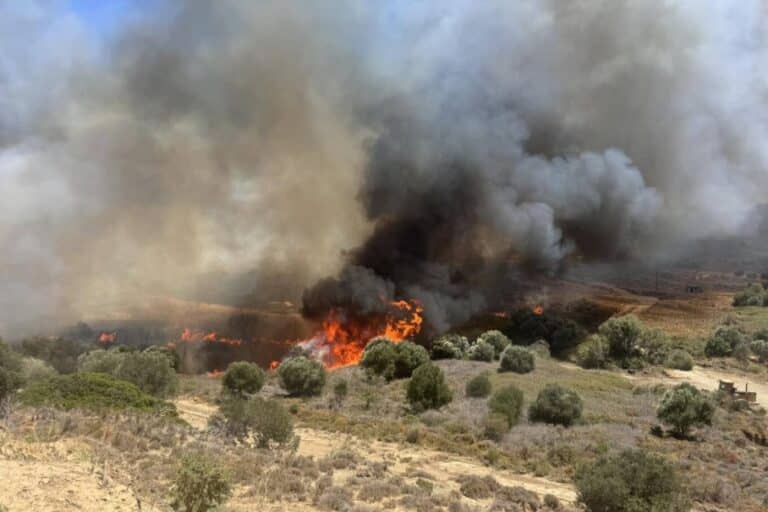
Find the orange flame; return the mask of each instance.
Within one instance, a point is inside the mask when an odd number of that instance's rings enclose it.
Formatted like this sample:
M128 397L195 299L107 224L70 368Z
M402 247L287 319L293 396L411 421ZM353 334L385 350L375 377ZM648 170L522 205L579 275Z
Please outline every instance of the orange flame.
M275 370L279 366L279 362L280 361L274 360L270 362L269 367L270 370Z
M240 339L230 338L224 337L213 331L207 333L203 331L184 328L180 336L179 341L186 343L218 343L237 346L242 345L242 340Z
M224 372L223 370L215 369L214 370L207 372L206 375L211 378L216 378L221 376L225 373Z
M390 303L390 309L387 313L379 315L367 315L362 318L352 318L335 309L330 311L322 326L322 330L311 339L301 343L316 352L327 368L335 368L359 363L366 344L371 339L378 336L385 336L395 342L400 342L414 336L421 331L423 320L423 307L416 301L401 300Z
M102 332L98 338L98 342L102 344L110 344L115 342L117 338L117 332Z
M545 311L543 306L541 305L537 305L532 308L532 311L535 315L539 316L543 314L544 312Z

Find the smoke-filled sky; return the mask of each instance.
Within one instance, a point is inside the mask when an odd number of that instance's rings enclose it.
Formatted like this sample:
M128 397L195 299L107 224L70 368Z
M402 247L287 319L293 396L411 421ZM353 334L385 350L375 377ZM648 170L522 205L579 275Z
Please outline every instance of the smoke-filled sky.
M433 324L443 327L482 302L470 285L488 278L484 270L510 260L545 273L556 270L573 256L604 260L660 255L674 242L735 232L755 205L765 202L768 182L768 53L766 8L760 0L649 0L391 1L380 5L344 0L333 2L277 0L129 1L0 0L0 335L45 331L48 326L127 310L155 295L236 302L245 296L294 299L318 279L338 273L348 262L371 270L390 289L422 299Z

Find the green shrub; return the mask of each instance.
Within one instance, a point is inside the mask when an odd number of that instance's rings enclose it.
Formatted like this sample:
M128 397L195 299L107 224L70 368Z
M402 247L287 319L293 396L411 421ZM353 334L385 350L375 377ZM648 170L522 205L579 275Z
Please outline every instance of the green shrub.
M15 392L18 387L15 379L9 371L4 368L0 367L0 402Z
M490 362L494 360L495 356L495 348L489 343L481 340L476 342L467 350L467 355L468 359L476 361L483 361Z
M690 510L690 503L682 483L673 466L660 457L641 450L627 450L613 455L605 455L593 462L585 464L577 469L575 480L579 501L591 512L685 512Z
M162 355L168 358L169 363L172 368L177 372L179 371L181 364L181 359L178 353L174 350L170 348L165 346L154 345L149 347L144 350L145 353L157 353Z
M756 283L751 285L741 292L737 293L734 297L733 302L733 307L754 306L765 306L768 295L762 284Z
M45 362L39 359L28 357L22 359L22 368L21 372L23 382L30 382L50 378L58 375L55 369Z
M229 395L222 401L219 408L220 418L215 417L211 420L213 424L223 419L226 433L242 440L246 440L251 435L259 447L266 448L271 444L286 445L293 437L293 427L290 413L276 400L267 400L260 397L255 397L250 399L235 395Z
M480 398L487 397L491 392L491 383L487 374L481 374L474 377L467 382L465 386L465 393L467 397L476 398Z
M419 411L430 409L437 409L448 403L452 400L452 393L446 382L442 370L437 366L431 363L425 363L417 368L413 373L407 387L407 398L414 410Z
M728 326L724 325L717 328L707 341L705 348L705 354L709 357L721 357L730 356L737 345L741 344L746 342L746 336L735 326Z
M429 361L429 355L425 348L410 341L396 343L384 337L377 337L370 341L364 351L360 364L364 368L371 374L382 376L388 381L397 378L405 378L410 377L416 367Z
M638 352L637 357L643 361L655 365L663 365L668 358L670 350L670 341L667 335L662 331L658 329L644 328L638 342Z
M690 353L682 349L676 349L671 351L667 358L666 367L679 370L690 371L693 369L694 361Z
M87 351L90 345L82 341L68 338L55 338L39 337L26 339L21 342L19 346L20 353L26 356L40 359L50 364L58 372L63 374L76 372L78 357L82 354Z
M206 512L214 510L231 496L231 491L227 475L218 465L212 463L204 457L196 454L186 454L182 457L171 487L172 508L177 511L188 512Z
M713 402L696 388L688 383L683 383L665 393L657 410L657 416L659 420L672 426L676 435L680 437L685 437L692 426L699 425L710 425L715 408Z
M508 385L493 393L488 402L488 408L491 413L503 416L506 420L508 427L516 425L519 421L523 404L523 393L520 389L513 385Z
M222 379L222 385L227 391L236 395L253 394L259 392L263 386L266 378L264 370L257 365L249 362L241 361L231 363L228 367Z
M322 391L326 381L326 371L322 364L315 360L301 356L299 357L289 358L282 362L278 368L278 377L283 388L292 396L308 396L319 395Z
M609 363L609 346L605 338L599 335L593 335L583 344L579 348L577 354L577 359L578 363L582 368L589 369L593 369L606 368Z
M539 393L536 399L529 407L529 419L534 422L542 422L562 425L568 427L581 417L583 405L580 396L575 392L563 387L558 384L547 384Z
M348 382L343 379L338 379L334 384L333 388L334 402L336 407L340 407L348 394Z
M23 369L21 357L8 345L0 339L0 401L17 390L23 383Z
M164 414L175 415L175 408L170 404L143 392L133 384L103 373L80 373L63 375L30 383L18 396L23 404L31 406L50 406L63 409L82 408L82 409L99 410L113 409L117 410L126 409L153 411Z
M482 426L483 428L483 437L496 442L500 442L504 436L510 429L510 425L506 415L498 413L491 413L484 418Z
M751 343L750 347L753 353L758 357L759 361L764 363L768 361L768 342L762 339L757 339Z
M396 358L395 363L395 378L407 378L411 376L416 368L430 361L429 353L425 348L410 341L403 341L395 345Z
M483 333L477 338L476 343L481 342L481 341L490 344L494 349L495 359L498 359L505 348L511 344L511 342L508 337L498 330L491 330Z
M157 351L149 351L141 352L117 350L119 349L103 350L99 349L81 355L78 359L78 371L89 373L105 373L134 384L143 391L159 397L166 397L172 395L178 389L178 376L171 366L169 358L165 355Z
M532 353L541 358L546 358L550 357L551 353L549 343L542 339L536 341L527 347Z
M607 341L610 356L618 360L623 360L631 357L635 355L640 345L641 339L645 329L641 321L633 314L611 318L601 324L598 330L599 334Z
M21 373L22 367L22 361L20 355L1 339L0 340L0 368L3 368L10 372L17 373Z
M532 372L535 367L535 359L533 353L525 348L519 346L511 345L503 351L500 360L500 371L505 372L513 372L522 374Z
M542 314L536 314L527 308L516 311L510 318L510 325L505 331L506 335L522 344L529 344L539 339L543 339L548 342L553 353L557 353L577 345L586 334L583 328L573 320L563 317L551 311L547 311Z
M432 359L463 359L469 347L469 343L466 337L455 334L447 334L440 337L433 342L431 350Z

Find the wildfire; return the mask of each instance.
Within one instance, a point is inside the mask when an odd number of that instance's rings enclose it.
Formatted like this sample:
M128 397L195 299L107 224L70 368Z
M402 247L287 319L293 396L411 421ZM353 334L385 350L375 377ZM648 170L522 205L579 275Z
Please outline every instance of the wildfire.
M207 377L214 378L220 377L224 374L224 370L215 369L206 373Z
M423 307L416 301L401 300L390 303L389 311L384 314L369 315L359 318L351 317L339 310L331 310L322 325L322 330L309 340L300 343L315 353L329 369L358 363L366 344L371 339L378 336L385 336L396 343L412 337L420 332L423 321Z
M117 332L102 332L98 338L98 342L101 344L110 344L115 342L117 338Z
M539 316L543 314L544 312L545 311L543 306L541 305L537 305L532 308L532 311L535 315Z
M278 368L279 364L279 361L275 360L274 360L270 362L269 367L270 370L274 370Z
M193 330L188 328L184 328L180 336L179 340L184 343L218 343L237 346L242 345L242 340L240 339L230 338L224 337L215 332L216 331L207 332L199 330Z

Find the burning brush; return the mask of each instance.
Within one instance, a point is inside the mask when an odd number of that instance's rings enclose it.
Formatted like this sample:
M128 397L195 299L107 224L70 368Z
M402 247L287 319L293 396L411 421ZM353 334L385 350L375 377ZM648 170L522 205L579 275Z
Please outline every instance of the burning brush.
M312 356L323 362L327 368L335 368L359 363L366 345L373 337L384 336L396 342L404 341L417 335L421 330L423 322L423 307L415 300L390 301L383 312L356 315L342 308L332 308L322 323L321 330L309 339L298 343L299 347L310 352Z

